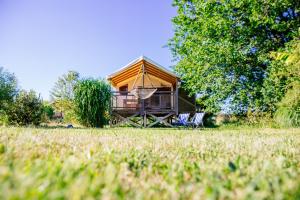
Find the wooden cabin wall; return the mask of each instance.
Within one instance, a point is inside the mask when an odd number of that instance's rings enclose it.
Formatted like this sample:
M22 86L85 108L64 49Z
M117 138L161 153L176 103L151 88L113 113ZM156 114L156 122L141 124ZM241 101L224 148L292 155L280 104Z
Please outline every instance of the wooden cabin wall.
M196 97L195 95L191 96L189 96L187 91L185 91L181 86L178 90L178 112L181 113L189 112L190 113L194 113L196 111L196 107L195 105L196 101Z

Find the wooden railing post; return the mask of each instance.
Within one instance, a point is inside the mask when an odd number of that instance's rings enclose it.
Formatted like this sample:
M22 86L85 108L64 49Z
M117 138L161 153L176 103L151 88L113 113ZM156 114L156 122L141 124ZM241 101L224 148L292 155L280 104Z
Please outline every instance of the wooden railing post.
M179 87L178 81L176 81L176 88L174 97L175 107L175 111L177 116L178 114L178 95L179 97L178 92L179 94L178 90L179 91L178 87Z
M141 104L142 102L141 109L141 115L143 118L143 126L146 127L146 117L145 104L145 100L143 99L141 99Z

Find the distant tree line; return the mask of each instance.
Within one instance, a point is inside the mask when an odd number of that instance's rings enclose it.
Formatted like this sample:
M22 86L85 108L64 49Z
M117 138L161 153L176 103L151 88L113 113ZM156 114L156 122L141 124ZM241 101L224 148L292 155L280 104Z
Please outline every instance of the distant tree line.
M62 123L77 123L89 127L102 127L107 124L109 117L110 87L103 79L84 78L80 78L79 72L71 71L58 78L58 80L51 91L51 102L43 101L41 97L32 90L30 91L20 90L18 85L16 76L14 74L7 71L2 67L0 67L0 125L9 125L26 126L31 125L38 126L43 122L47 123L54 118L55 113L60 113L62 117Z
M288 126L300 126L299 89L299 65L300 58L299 54L300 24L300 2L292 0L278 0L270 1L260 0L250 1L246 0L230 1L174 0L173 4L177 9L177 16L173 18L175 32L173 38L169 42L169 46L177 62L175 70L182 78L185 86L190 92L199 96L198 102L208 112L216 113L225 111L238 116L251 116L255 115L264 117L269 116Z
M42 99L33 91L28 92L24 90L20 90L17 83L17 79L15 75L7 71L2 67L0 67L0 124L25 125L38 125L42 122L43 118L44 111L44 107Z

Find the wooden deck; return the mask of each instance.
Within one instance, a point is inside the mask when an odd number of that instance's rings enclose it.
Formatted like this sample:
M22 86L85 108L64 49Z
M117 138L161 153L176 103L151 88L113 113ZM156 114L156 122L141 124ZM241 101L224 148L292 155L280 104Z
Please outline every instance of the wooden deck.
M176 92L170 91L156 91L150 98L143 100L139 99L129 92L118 92L112 92L111 107L111 114L112 118L111 122L111 126L118 125L122 123L127 123L132 125L136 127L150 127L155 125L159 123L162 123L168 126L172 126L168 122L172 117L176 116L178 108L178 98Z
M113 92L111 103L111 105L112 111L119 112L138 113L142 113L146 111L150 113L163 113L172 111L176 112L176 102L175 93L170 91L156 91L150 98L143 100L138 99L134 95L129 92Z

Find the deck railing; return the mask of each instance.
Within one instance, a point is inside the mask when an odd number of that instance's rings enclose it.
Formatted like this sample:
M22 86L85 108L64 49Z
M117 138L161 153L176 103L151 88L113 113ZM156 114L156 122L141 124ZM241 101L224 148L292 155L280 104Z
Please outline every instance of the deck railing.
M112 110L134 111L171 111L175 110L175 92L169 91L156 91L150 98L143 100L139 99L129 92L125 92L115 91L117 92L112 92L112 97L111 104Z

